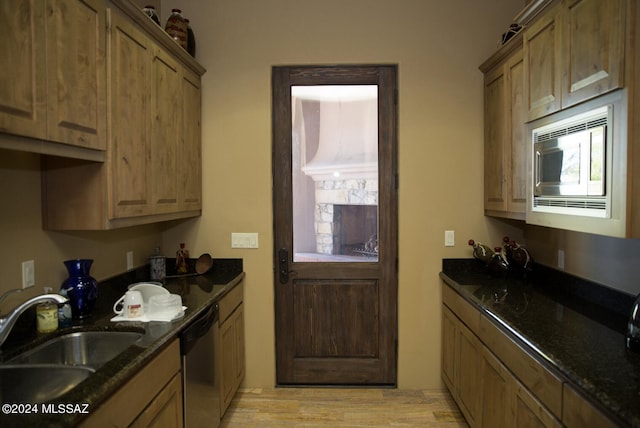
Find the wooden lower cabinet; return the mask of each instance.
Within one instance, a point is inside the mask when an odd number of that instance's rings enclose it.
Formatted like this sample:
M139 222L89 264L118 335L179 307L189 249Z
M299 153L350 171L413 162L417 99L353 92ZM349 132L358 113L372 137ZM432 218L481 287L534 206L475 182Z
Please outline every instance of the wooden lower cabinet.
M236 393L244 377L245 371L244 322L244 311L242 299L243 293L243 287L241 283L219 301L219 345L216 347L220 370L219 374L220 384L220 396L221 415L223 416Z
M513 425L511 421L513 413L511 399L512 398L511 389L513 378L504 365L489 351L485 347L481 345L480 362L480 395L482 402L482 412L478 426L486 427L505 428L523 425Z
M498 428L525 427L530 428L591 427L606 428L618 426L605 412L582 395L563 377L536 359L472 305L451 288L443 283L442 328L442 379L460 408L471 428Z
M498 354L482 338L486 319L481 315L479 324L469 310L472 306L449 288L445 286L443 290L442 343L442 378L462 412L471 427L503 428L520 427L561 427L560 419L562 398L558 395L558 408L558 414L554 415L520 380L513 372L512 365L518 370L525 366L532 372L530 376L524 375L523 379L534 378L546 388L553 389L557 387L561 395L562 383L556 384L546 380L547 376L540 373L545 367L537 367L535 363L519 354L520 348L510 348L506 342L512 340L505 336L501 339L506 343L497 343L499 338L493 337ZM510 354L505 360L499 356L506 352ZM463 319L470 320L472 325L466 325ZM458 311L462 316L458 318Z
M563 391L563 422L567 428L573 428L595 427L600 428L613 428L619 426L608 418L604 413L591 403L580 395L577 390L566 384Z
M183 418L180 352L179 339L174 339L165 349L145 366L110 398L96 409L91 409L91 415L80 425L84 427L166 427L179 428L183 427Z

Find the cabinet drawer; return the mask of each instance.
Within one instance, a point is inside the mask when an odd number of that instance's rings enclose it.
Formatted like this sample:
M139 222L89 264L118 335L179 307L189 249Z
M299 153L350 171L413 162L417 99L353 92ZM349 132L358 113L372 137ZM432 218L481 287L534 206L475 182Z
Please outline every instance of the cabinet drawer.
M233 312L235 308L239 306L243 299L243 283L240 283L235 287L228 293L218 302L219 306L219 324L222 324Z
M564 399L562 419L564 425L569 428L590 426L602 428L613 428L619 425L611 420L603 413L588 401L581 396L575 389L566 384L564 386L563 400Z
M473 306L465 300L456 292L446 284L442 282L442 297L444 304L450 308L452 312L466 324L472 332L478 335L480 320L480 312Z
M485 344L534 395L559 419L562 414L562 390L563 382L561 378L546 368L484 316L480 318L479 337Z
M120 389L110 398L96 409L92 410L91 416L82 423L81 427L110 426L128 426L140 415L143 410L180 370L180 353L179 340L176 339L163 350Z

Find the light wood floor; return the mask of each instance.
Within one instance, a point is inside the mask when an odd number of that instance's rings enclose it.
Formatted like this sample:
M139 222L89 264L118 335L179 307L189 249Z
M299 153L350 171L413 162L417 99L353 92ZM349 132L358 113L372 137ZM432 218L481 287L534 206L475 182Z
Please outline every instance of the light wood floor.
M221 424L221 428L280 427L443 427L468 427L461 413L449 394L445 391L381 389L290 388L277 388L275 389L242 389L238 391Z

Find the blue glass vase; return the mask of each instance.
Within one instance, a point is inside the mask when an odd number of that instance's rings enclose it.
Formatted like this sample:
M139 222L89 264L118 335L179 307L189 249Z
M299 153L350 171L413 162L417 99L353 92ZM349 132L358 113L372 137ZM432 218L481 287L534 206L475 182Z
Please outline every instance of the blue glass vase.
M93 260L91 259L76 259L63 262L69 272L69 277L62 283L60 294L68 298L72 313L73 319L82 319L89 316L95 304L97 297L97 282L89 273Z

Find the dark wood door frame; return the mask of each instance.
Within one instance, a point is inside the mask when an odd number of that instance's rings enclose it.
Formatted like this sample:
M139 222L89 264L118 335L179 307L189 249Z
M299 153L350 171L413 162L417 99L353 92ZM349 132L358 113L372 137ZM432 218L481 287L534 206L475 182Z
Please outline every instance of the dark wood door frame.
M397 382L397 265L398 258L397 193L397 65L341 65L337 66L290 66L274 67L272 71L272 85L273 145L272 162L274 181L273 195L274 213L274 270L276 337L276 382L280 385L382 385L395 386ZM292 225L291 174L292 168L291 149L291 85L324 85L329 84L378 85L378 109L379 209L378 239L380 243L378 263L292 263ZM307 298L315 303L314 294L325 293L323 298L330 296L330 291L347 289L359 296L353 300L368 309L367 325L362 331L380 332L369 346L360 344L358 351L364 355L296 355L301 345L291 337L301 317L292 310L293 301ZM279 252L287 248L287 268L295 271L284 284L281 282ZM349 297L340 296L335 299L335 304L339 304ZM329 304L324 302L319 307Z

